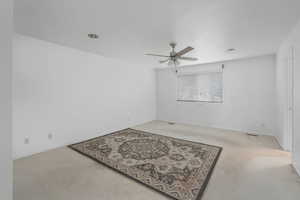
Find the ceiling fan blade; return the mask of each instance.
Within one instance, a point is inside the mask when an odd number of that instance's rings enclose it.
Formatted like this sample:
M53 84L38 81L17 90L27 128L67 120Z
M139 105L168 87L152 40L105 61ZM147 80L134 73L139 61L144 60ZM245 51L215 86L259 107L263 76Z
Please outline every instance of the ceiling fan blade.
M181 56L193 50L195 48L191 47L188 47L182 50L177 53L176 52L176 56L180 57Z
M171 57L169 56L162 55L156 54L146 54L144 55L151 56L164 57Z
M162 64L168 62L170 60L168 59L166 60L162 60L158 62Z
M189 57L178 57L178 59L183 60L193 61L197 61L198 59L199 58Z

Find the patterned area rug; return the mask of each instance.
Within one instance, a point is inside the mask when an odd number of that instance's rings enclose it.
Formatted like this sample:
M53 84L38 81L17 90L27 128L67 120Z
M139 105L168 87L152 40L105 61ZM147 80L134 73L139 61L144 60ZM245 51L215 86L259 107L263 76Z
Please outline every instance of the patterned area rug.
M127 129L69 146L74 150L99 162L139 182L176 200L199 200L206 186L218 158L223 148L215 146L182 140L131 129Z

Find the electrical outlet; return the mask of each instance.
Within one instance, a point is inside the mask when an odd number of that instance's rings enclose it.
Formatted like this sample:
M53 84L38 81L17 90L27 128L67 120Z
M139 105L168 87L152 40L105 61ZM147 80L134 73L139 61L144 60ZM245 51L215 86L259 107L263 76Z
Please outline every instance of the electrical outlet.
M131 113L128 113L127 116L127 120L130 121L131 121Z
M53 133L49 133L48 135L48 139L51 140L53 139Z
M29 144L30 141L29 138L25 138L24 140L24 144Z

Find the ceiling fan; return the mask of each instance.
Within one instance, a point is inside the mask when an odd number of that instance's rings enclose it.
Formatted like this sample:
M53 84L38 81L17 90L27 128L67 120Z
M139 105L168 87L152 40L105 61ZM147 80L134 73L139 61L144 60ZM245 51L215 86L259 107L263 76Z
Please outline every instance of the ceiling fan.
M194 48L189 46L182 50L178 52L175 52L176 43L173 42L169 44L171 46L172 50L169 56L156 54L144 54L150 56L162 57L167 58L167 59L159 61L159 63L163 64L164 63L168 63L169 66L174 65L175 67L179 65L180 65L179 59L180 60L195 61L199 60L197 58L189 57L182 56L193 50Z

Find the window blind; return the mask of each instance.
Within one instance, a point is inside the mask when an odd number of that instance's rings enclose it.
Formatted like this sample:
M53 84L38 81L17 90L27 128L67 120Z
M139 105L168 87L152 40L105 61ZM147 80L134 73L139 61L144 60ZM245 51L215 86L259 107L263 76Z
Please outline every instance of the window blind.
M178 80L177 90L177 101L206 102L210 102L219 103L223 102L223 72L197 72L199 73L180 74L177 76Z

